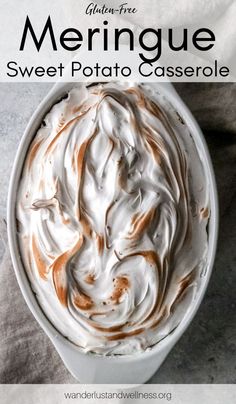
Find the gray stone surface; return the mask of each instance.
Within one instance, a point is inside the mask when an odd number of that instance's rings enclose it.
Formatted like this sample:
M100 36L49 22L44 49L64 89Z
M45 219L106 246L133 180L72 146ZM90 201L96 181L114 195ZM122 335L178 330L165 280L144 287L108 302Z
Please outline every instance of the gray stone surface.
M214 268L209 287L203 302L191 325L172 351L161 368L149 382L154 383L236 383L236 377L236 275L235 268L236 252L235 243L236 239L235 222L236 178L236 86L232 84L177 84L177 89L197 118L204 132L211 154L215 170L219 194L220 206L220 225L218 249ZM6 201L10 174L15 154L26 124L35 108L49 90L50 84L34 84L0 84L0 175L1 181L0 204L0 216L6 218ZM13 378L9 369L5 374L4 382L15 382L42 383L46 381L40 377L33 379L24 369L24 377ZM60 379L52 371L50 378L47 382L58 383L75 381L64 368ZM33 326L35 333L50 353L50 343L45 335L37 329L39 327L34 320ZM28 356L33 358L42 354L33 341L29 341L27 346ZM52 358L54 369L64 366L56 353ZM8 355L14 355L8 347ZM17 367L17 355L13 360ZM14 290L17 295L21 290ZM22 306L24 310L28 310L26 306ZM1 245L0 256L3 250ZM16 282L13 288L17 288Z

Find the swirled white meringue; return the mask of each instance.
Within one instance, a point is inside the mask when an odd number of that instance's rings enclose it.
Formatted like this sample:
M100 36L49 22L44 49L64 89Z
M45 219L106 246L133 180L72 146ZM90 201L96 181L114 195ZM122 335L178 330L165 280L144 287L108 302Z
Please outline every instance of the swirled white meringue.
M17 217L19 224L19 244L24 266L41 307L54 326L65 336L84 350L104 354L129 354L142 351L154 345L176 328L186 314L195 298L201 281L200 274L206 267L208 248L206 228L210 210L206 176L198 151L187 126L164 97L147 85L109 83L90 86L80 86L70 91L67 98L54 105L31 143L24 166L18 192Z

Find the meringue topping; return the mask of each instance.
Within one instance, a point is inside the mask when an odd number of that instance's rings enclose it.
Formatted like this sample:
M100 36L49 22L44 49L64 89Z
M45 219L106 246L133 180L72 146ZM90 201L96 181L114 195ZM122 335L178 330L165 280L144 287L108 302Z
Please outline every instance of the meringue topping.
M165 97L150 86L116 82L89 86L79 85L71 90L68 96L52 107L30 145L24 165L18 192L17 211L19 244L24 266L41 308L57 330L85 351L100 354L131 354L145 350L169 335L180 323L189 311L201 284L201 273L206 268L208 256L208 243L207 228L210 212L207 177L201 157L187 126Z

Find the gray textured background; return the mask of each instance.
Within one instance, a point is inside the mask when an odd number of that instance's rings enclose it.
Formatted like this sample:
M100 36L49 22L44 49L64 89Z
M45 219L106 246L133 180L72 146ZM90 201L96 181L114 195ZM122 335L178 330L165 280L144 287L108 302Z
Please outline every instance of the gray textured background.
M236 383L236 276L235 267L236 249L235 212L236 188L236 84L198 84L177 84L176 88L194 114L203 130L209 147L215 170L220 202L220 225L218 249L214 269L208 290L203 302L194 320L184 335L172 351L156 375L151 379L150 383ZM0 383L71 383L75 382L63 365L53 347L32 316L22 298L11 266L7 248L0 241L0 260L1 264L0 283L0 323ZM9 178L16 150L28 120L36 107L49 90L51 84L41 84L0 84L0 176L1 180L0 205L0 217L4 219L6 215L6 202ZM4 234L4 223L0 230Z

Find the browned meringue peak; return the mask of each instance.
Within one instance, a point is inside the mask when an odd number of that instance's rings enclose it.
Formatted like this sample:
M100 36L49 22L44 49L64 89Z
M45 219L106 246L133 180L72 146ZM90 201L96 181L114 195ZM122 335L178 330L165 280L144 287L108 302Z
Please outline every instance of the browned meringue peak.
M43 311L58 330L76 344L85 350L103 354L129 354L145 350L165 337L181 322L191 306L201 283L200 274L206 265L208 254L206 226L210 212L206 175L197 149L186 125L166 99L149 85L123 84L115 82L88 87L81 85L70 91L67 98L54 105L44 120L46 124L40 128L30 146L23 170L18 194L17 217L21 224L19 235L20 248L26 271Z

